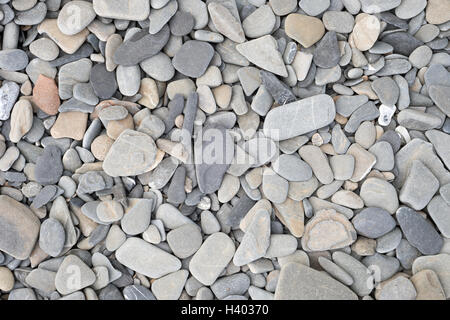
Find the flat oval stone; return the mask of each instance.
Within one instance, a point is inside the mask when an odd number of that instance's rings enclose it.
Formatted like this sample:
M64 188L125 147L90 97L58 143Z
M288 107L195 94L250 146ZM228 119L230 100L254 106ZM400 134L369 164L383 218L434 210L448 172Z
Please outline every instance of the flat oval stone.
M281 154L272 164L273 169L277 173L282 177L290 181L306 181L312 178L312 170L310 166L306 162L302 161L299 157L292 155Z
M105 64L98 64L91 68L89 81L95 93L99 98L104 99L108 99L112 97L117 90L118 86L114 72L107 72Z
M284 140L310 132L329 125L334 119L336 114L335 105L330 96L323 94L315 96L284 105L271 110L267 115L264 124L264 134L276 141Z
M370 207L363 210L352 219L352 222L357 232L363 236L368 238L375 239L380 237L386 234L395 228L396 224L390 213L383 209L374 207Z
M401 4L397 7L396 6L395 12L396 16L404 20L410 19L416 16L424 10L427 5L427 1L425 0L402 0Z
M193 78L197 78L203 75L208 67L213 56L214 52L213 47L209 44L202 41L192 40L184 43L182 47L178 50L172 61L172 63L176 70L185 75Z
M360 196L363 200L366 206L372 206L381 208L386 210L392 214L397 210L399 204L398 202L397 193L394 187L388 182L384 180L377 178L369 178L364 181L361 187Z
M211 235L205 240L199 250L195 253L190 262L189 266L189 270L194 277L204 285L210 285L214 283L231 260L235 252L235 246L232 240L224 233L219 232Z
M116 251L116 257L119 262L125 266L150 278L158 278L181 269L181 263L179 259L163 250L139 238L132 237L127 239L123 245Z
M5 70L12 71L17 71L22 70L26 68L29 60L28 57L24 51L20 49L5 49L0 51L0 68Z
M26 206L6 195L0 195L0 250L12 256L17 259L24 260L28 258L33 250L39 234L40 224L39 220L33 212Z
M43 185L56 184L61 176L63 172L63 167L61 159L62 156L61 151L58 147L54 145L50 145L45 148L43 153L37 160L34 174L35 174L36 181Z
M432 224L415 211L407 207L402 207L397 211L396 216L397 220L407 240L423 254L426 255L433 255L439 253L443 245L443 240Z
M42 223L40 231L39 244L40 248L49 255L53 257L57 257L62 251L64 246L65 240L65 231L63 227L59 221L53 218L48 218Z

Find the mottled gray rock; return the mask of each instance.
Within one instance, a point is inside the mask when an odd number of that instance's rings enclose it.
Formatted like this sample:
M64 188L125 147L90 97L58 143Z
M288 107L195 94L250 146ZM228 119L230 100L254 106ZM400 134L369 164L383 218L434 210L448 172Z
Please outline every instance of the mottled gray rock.
M65 232L63 227L59 221L53 218L49 218L44 221L41 225L39 240L39 244L40 248L50 256L55 257L59 255L62 251L64 246L65 240Z
M341 55L337 39L336 32L332 31L326 33L317 45L314 51L314 62L318 67L323 68L332 68L336 66L340 61Z

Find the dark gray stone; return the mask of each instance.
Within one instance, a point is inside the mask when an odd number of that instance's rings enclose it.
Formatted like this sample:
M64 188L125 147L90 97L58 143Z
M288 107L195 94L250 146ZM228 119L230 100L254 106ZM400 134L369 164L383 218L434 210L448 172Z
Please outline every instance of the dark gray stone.
M368 238L376 239L386 234L395 228L396 224L389 212L383 209L375 207L370 207L363 210L352 219L352 222L356 230L359 234Z
M149 34L148 28L143 29L135 34L121 45L114 53L114 62L119 65L130 66L135 65L157 54L165 46L169 39L170 35L169 27L166 24L157 34Z
M44 185L56 184L61 176L63 172L63 167L61 159L62 154L60 149L54 145L50 145L45 148L43 153L37 160L35 169L35 173L36 181L41 184Z
M339 62L341 58L341 54L338 43L336 33L337 32L331 31L327 32L316 46L314 53L314 62L318 67L323 68L332 68L336 66Z
M208 67L214 54L214 49L209 43L195 40L191 40L184 43L181 48L177 51L172 61L174 68L181 73L185 75L193 78L197 78L203 75Z
M101 99L108 99L112 97L115 93L118 87L118 86L114 72L107 72L105 64L98 64L91 68L90 77L90 83L96 95Z
M414 210L407 207L402 207L397 210L396 215L397 220L408 242L419 250L423 255L433 255L439 253L443 245L443 240L432 224Z

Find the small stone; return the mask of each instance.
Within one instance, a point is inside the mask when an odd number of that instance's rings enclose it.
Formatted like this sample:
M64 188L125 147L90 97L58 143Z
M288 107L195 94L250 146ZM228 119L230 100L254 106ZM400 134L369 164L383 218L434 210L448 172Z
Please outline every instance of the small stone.
M48 35L50 39L54 41L64 52L68 54L72 54L76 52L83 44L88 36L89 32L86 28L80 32L76 34L72 35L66 35L61 32L57 24L57 19L47 19L40 23L37 29L38 33L40 34L44 33Z
M60 104L60 101L58 93L58 89L54 80L45 76L40 74L36 83L33 89L33 103L44 112L49 115L57 115Z
M326 29L330 31L334 31L340 33L349 33L353 31L354 24L355 20L351 14L347 12L333 11L326 11L323 15L323 23Z
M74 35L80 32L86 27L95 19L96 15L91 3L83 1L72 1L63 6L59 13L57 21L59 29L61 30L61 32L67 35Z
M325 11L330 7L330 0L321 0L317 1L311 0L302 0L298 2L300 7L308 16L317 16L324 12Z
M270 243L270 216L268 211L259 211L253 216L252 221L246 230L242 240L234 255L233 263L238 266L242 266L261 258L265 255Z
M242 55L257 66L263 69L283 77L287 77L287 71L282 58L281 54L278 50L278 45L275 39L270 35L265 35L265 36L236 45L236 50Z
M93 7L96 14L102 17L116 19L128 20L139 21L145 20L149 16L150 10L150 6L149 1L143 0L139 0L129 3L125 0L115 0L111 1L103 0L93 0Z
M314 146L310 145L307 145L300 148L298 152L304 161L311 167L314 174L321 183L326 184L330 184L333 180L334 176L326 156L319 147Z
M75 140L82 140L87 126L87 120L88 116L86 113L75 111L71 112L59 113L58 117L55 122L50 131L52 137L56 139L63 138L71 138Z
M426 19L428 23L438 25L449 21L450 17L449 13L450 5L448 2L449 1L429 0L426 9Z
M400 91L395 81L388 77L381 77L372 82L372 88L377 95L380 100L382 104L389 106L393 106L397 103L399 96Z
M325 274L303 265L297 263L291 262L282 267L275 292L274 300L315 300L319 299L328 300L356 300L357 298L356 294L347 287L338 281Z
M358 296L364 296L368 295L372 292L373 288L373 283L374 279L370 271L366 266L356 259L350 255L340 251L337 251L332 254L333 262L343 269L352 277L354 282L350 287Z
M219 32L234 42L241 43L245 41L245 35L240 20L239 15L235 16L227 7L218 2L212 2L208 4L208 9L211 19L212 24L217 30ZM238 12L235 3L234 8L235 12Z
M275 203L281 203L285 201L288 193L288 187L289 189L288 181L283 178L277 174L273 170L266 168L263 173L262 188L263 192L269 200Z
M415 274L410 278L417 292L416 300L445 300L445 293L443 289L439 279L437 275L434 271L429 269L425 269Z
M435 196L429 203L427 207L428 213L432 219L443 236L447 238L450 233L450 221L448 218L448 211L450 206L448 202L447 202L440 196Z
M363 210L352 219L352 222L357 232L363 236L368 238L375 239L379 238L388 233L395 228L395 220L391 217L390 213L383 209L374 207L370 207Z
M5 195L0 195L0 228L5 231L0 233L0 250L12 256L17 259L23 260L29 257L35 245L39 233L40 223L36 216L28 207Z
M178 258L155 246L148 243L140 238L130 237L125 242L116 252L116 257L119 262L125 266L150 278L158 278L178 270L181 268L181 263Z
M45 61L52 61L56 59L58 57L59 53L59 49L57 45L51 40L47 38L41 38L34 41L30 44L30 52L36 56L37 57Z
M34 174L38 183L45 185L56 184L59 180L63 172L63 168L61 158L62 155L60 149L54 145L50 145L45 148L43 153L37 160Z
M395 13L398 18L405 20L410 19L416 16L421 12L424 10L427 5L427 1L425 0L402 0L401 4L395 9Z
M376 162L373 168L382 171L389 171L393 170L395 163L394 153L391 144L386 141L379 141L369 148L369 152L376 156Z
M334 174L334 179L337 180L343 180L341 181L349 180L353 175L355 163L354 157L350 155L337 155L331 157L329 163L330 161L330 166Z
M321 251L333 249L338 249L352 244L356 239L356 232L352 225L345 216L331 209L327 210L318 211L311 220L306 225L304 235L302 238L302 246L304 250L309 252L314 251Z
M441 237L429 221L424 218L418 213L407 207L401 207L396 214L397 220L407 240L423 254L426 255L431 255L439 253L443 245L443 241Z
M410 280L403 276L398 276L398 277L388 280L380 284L380 286L376 292L376 296L377 300L415 300L416 296L416 290L413 284Z
M12 290L14 286L15 281L13 273L7 268L5 267L0 267L0 289L1 291L8 292Z
M276 20L274 13L269 5L263 5L258 8L251 14L242 21L242 27L244 31L246 36L250 38L257 38L266 35L270 34L275 26Z
M409 60L413 66L419 69L424 67L428 65L428 64L431 60L433 53L431 49L427 46L424 45L417 48L410 54L409 59Z
M28 57L24 51L19 49L5 49L0 51L0 68L9 71L17 71L25 69L29 62Z
M59 221L52 218L47 218L41 225L39 240L39 245L41 249L49 255L53 257L57 257L62 251L64 246L65 240L65 232L63 227Z
M133 35L122 43L115 51L113 60L115 64L127 66L130 66L138 64L146 59L151 57L160 52L162 48L166 45L170 36L169 26L164 26L160 31L154 34L148 33L148 29L143 29Z
M171 231L167 235L167 241L175 256L182 259L192 256L200 247L202 243L202 239L199 228L193 224L186 224L182 226Z
M151 218L152 204L152 200L148 199L128 199L128 207L125 209L124 216L121 220L121 227L123 231L129 235L136 235L141 233L145 231L148 227L150 223Z
M209 285L213 284L231 260L235 252L235 247L233 241L224 233L219 232L211 235L205 240L199 250L195 253L190 262L189 266L189 270L195 278L205 285Z
M144 173L148 171L155 160L156 154L156 146L152 138L143 133L127 129L128 130L123 131L111 147L103 163L103 168L107 174L114 177L121 176L132 176ZM135 160L132 162L127 161L131 158Z
M314 62L317 67L324 68L332 68L336 66L339 62L341 57L341 53L339 47L337 39L336 32L332 31L327 32L316 46L314 53Z
M7 81L3 81L2 86L0 89L0 119L1 121L9 119L11 111L19 95L20 87L14 82Z
M308 48L310 47L321 39L325 33L325 29L323 24L321 20L316 18L294 13L287 15L285 23L285 30L287 35L291 38L300 43L303 47Z
M175 272L165 276L158 279L153 282L151 287L153 293L158 300L175 300L179 299L183 289L186 283L189 273L187 270L179 270Z
M399 195L399 200L416 210L421 210L425 208L439 188L439 182L430 170L419 160L414 160L410 168L409 174L404 183Z
M26 100L19 100L15 105L12 111L11 115L10 130L9 137L11 141L15 143L19 142L24 135L31 129L33 122L33 112L32 107L30 102Z
M379 36L381 29L381 25L379 19L375 16L363 13L358 16L355 22L355 26L351 35L355 44L356 48L361 51L366 51L372 48Z
M384 180L377 178L369 178L364 181L361 187L360 196L363 200L366 206L371 207L376 207L381 208L387 211L392 214L395 213L399 205L396 191L394 187L389 183Z
M172 61L172 63L176 70L183 74L193 78L198 78L204 74L213 56L214 51L212 46L205 42L192 40L184 43L182 47L178 50L175 56Z
M69 294L89 286L95 282L96 278L94 272L78 257L74 255L67 255L64 259L58 269L55 279L55 285L58 292L64 295ZM73 276L75 271L78 276L75 282L70 280Z
M264 122L264 132L266 136L276 140L284 140L313 131L326 126L334 120L335 114L335 106L333 100L327 95L321 94L278 107L272 110L268 113Z

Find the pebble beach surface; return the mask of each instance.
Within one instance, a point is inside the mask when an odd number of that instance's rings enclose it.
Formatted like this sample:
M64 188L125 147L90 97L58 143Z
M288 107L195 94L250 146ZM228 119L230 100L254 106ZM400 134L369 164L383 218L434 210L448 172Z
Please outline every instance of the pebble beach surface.
M0 0L0 300L373 300L443 300L450 299L450 0Z

